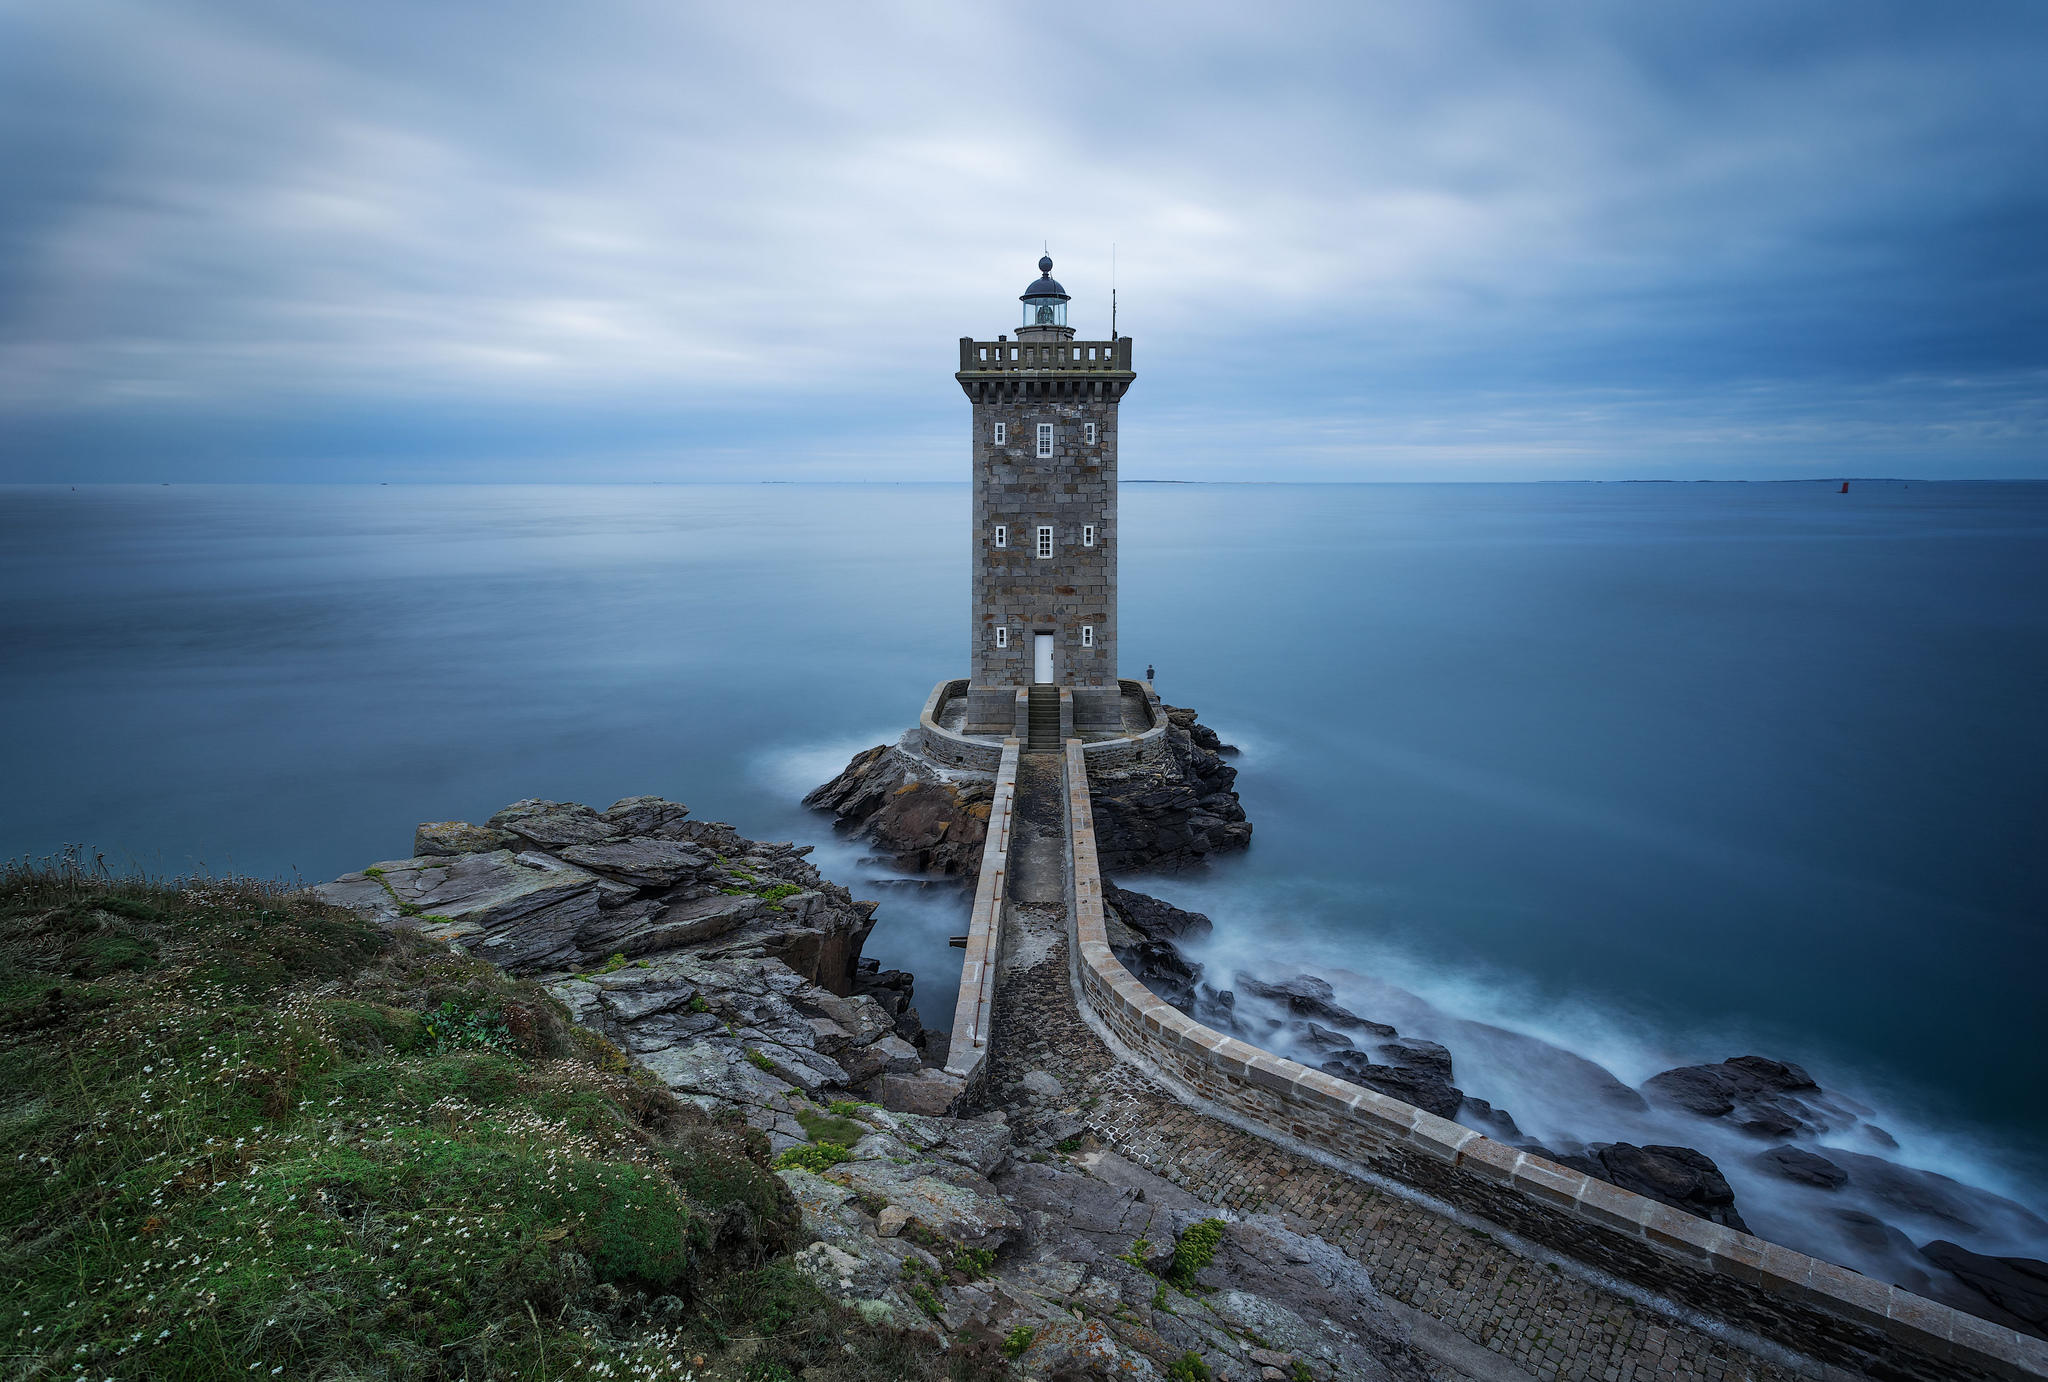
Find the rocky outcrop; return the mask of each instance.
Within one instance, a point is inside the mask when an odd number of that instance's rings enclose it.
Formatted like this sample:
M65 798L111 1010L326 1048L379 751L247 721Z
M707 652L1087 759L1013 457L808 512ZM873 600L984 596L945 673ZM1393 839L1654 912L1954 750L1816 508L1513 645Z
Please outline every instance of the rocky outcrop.
M775 1152L812 1140L805 1121L825 1118L831 1103L882 1093L885 1078L925 1069L919 1048L898 1034L893 1018L868 995L841 996L802 978L778 959L745 957L719 958L684 950L619 968L543 976L545 986L577 1022L606 1036L677 1094L707 1110L737 1109L747 1123L765 1132Z
M416 853L322 885L321 895L391 926L418 927L533 974L570 1016L685 1101L765 1133L810 1239L789 1264L866 1317L969 1351L1009 1340L1023 1377L1424 1378L1420 1365L1362 1268L1334 1248L1265 1219L1219 1220L1184 1192L1097 1148L1084 1116L1055 1075L1037 1070L1011 1091L1010 1106L969 1120L950 1116L963 1085L937 1068L944 1038L918 1030L910 976L858 958L874 910L819 877L798 849L746 840L727 826L692 822L678 803L635 797L601 812L566 802L522 801L481 826L442 821L419 828ZM1118 900L1151 934L1194 935L1207 920L1117 889ZM1198 1270L1174 1276L1175 1240L1207 1221L1213 1243Z
M404 920L514 972L535 973L689 949L706 955L773 957L801 978L842 995L853 992L859 955L876 907L823 878L805 858L811 848L746 840L727 824L688 820L688 807L655 796L624 799L602 812L580 804L527 799L496 813L485 826L440 821L419 827L412 858L386 861L314 889L322 898L390 925Z
M880 745L856 755L841 773L803 798L804 806L833 813L837 826L869 842L895 867L915 874L973 877L977 875L993 796L993 778L989 775L941 768L901 745Z
M1201 968L1185 959L1174 942L1208 936L1214 926L1204 914L1185 911L1148 895L1127 890L1105 880L1103 895L1106 906L1106 929L1113 954L1137 980L1170 1004L1185 1011L1192 1010Z
M1197 723L1194 710L1162 705L1167 720L1168 762L1090 772L1090 784L1099 864L1106 873L1185 870L1205 862L1212 855L1245 849L1253 833L1234 788L1237 770L1224 762L1215 734Z
M690 821L686 806L655 797L636 797L600 812L576 803L524 800L494 815L486 826L443 821L420 826L414 844L439 850L373 866L315 889L321 897L387 925L408 925L539 980L580 1024L600 1032L679 1095L707 1109L736 1110L779 1151L811 1140L806 1126L835 1101L896 1096L918 1108L942 1113L960 1093L960 1082L931 1066L943 1060L943 1037L920 1030L909 977L859 958L876 907L823 878L805 857L810 848L748 840L725 823Z
M1735 1208L1733 1191L1713 1160L1693 1148L1657 1145L1639 1146L1627 1143L1596 1144L1585 1153L1550 1157L1569 1168L1741 1232L1749 1231Z
M1234 789L1236 769L1223 762L1221 742L1186 709L1161 707L1168 719L1166 759L1090 773L1099 859L1105 871L1178 871L1247 845L1252 831ZM908 736L897 744L877 746L854 756L845 769L804 797L805 806L832 812L838 828L873 844L878 856L911 873L969 878L977 876L993 791L992 774L946 767L921 756Z
M1790 1136L1812 1136L1855 1121L1855 1112L1831 1097L1799 1066L1759 1056L1737 1056L1719 1064L1682 1067L1660 1073L1644 1083L1643 1090L1652 1100L1710 1118L1725 1118L1744 1133L1778 1140Z

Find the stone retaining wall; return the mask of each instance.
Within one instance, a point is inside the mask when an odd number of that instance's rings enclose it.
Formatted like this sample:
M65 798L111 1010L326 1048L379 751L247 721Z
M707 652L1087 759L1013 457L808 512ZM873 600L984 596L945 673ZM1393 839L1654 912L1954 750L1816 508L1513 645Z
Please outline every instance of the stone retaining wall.
M922 755L948 767L980 771L997 772L1003 753L1003 743L985 738L970 737L945 728L937 722L945 704L952 697L965 694L968 684L965 678L938 682L921 711L917 733Z
M1568 1170L1379 1093L1269 1053L1196 1023L1137 983L1108 945L1083 745L1069 739L1064 757L1067 899L1078 997L1121 1045L1165 1080L1267 1136L1308 1147L1411 1187L1577 1261L1816 1358L1889 1382L2007 1382L2048 1377L2048 1343Z
M946 728L938 722L949 699L967 695L969 683L964 678L938 682L921 711L915 735L919 752L929 760L949 768L994 773L999 767L1004 741L988 736L971 736ZM1098 768L1122 767L1134 764L1162 761L1170 754L1166 738L1168 723L1158 711L1156 695L1147 698L1152 724L1145 731L1087 743L1084 749L1090 764ZM1026 733L1027 693L1020 687L1013 695L1015 730L1020 738ZM1062 731L1072 734L1075 711L1069 691L1062 690ZM1120 685L1143 687L1143 683L1125 682Z
M945 1070L966 1081L966 1098L976 1095L984 1077L1009 871L1009 855L1021 743L1015 736L1002 741L975 898L971 916Z

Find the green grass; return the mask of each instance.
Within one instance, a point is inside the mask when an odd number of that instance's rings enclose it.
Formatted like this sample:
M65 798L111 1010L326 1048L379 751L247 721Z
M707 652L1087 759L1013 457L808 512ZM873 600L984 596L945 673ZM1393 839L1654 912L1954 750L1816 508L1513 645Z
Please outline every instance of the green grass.
M847 1147L831 1142L818 1142L808 1145L791 1147L778 1156L774 1164L777 1169L799 1169L820 1175L833 1166L852 1160L852 1154Z
M1177 1240L1171 1265L1164 1276L1183 1292L1193 1291L1196 1276L1211 1263L1226 1227L1224 1220L1206 1217L1184 1230Z
M850 1147L869 1134L870 1129L848 1117L838 1115L836 1111L828 1115L809 1109L799 1109L794 1115L809 1139L815 1143L834 1143Z
M265 1377L536 1378L590 1374L738 1379L768 1366L860 1378L972 1376L975 1365L861 1320L776 1263L799 1243L797 1214L758 1133L680 1102L534 987L414 934L383 932L311 899L232 880L159 883L97 877L63 861L0 869L0 1293L0 1378L200 1379Z

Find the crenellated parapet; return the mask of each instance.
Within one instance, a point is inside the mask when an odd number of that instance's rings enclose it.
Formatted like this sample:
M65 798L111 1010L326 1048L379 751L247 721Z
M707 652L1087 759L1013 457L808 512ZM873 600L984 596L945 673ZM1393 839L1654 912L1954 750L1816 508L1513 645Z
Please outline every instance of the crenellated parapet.
M1120 399L1136 377L1132 369L1132 339L1126 336L1106 341L1010 340L1006 336L993 340L960 339L960 366L956 378L970 400L981 402L1008 397L1082 397L1111 400Z

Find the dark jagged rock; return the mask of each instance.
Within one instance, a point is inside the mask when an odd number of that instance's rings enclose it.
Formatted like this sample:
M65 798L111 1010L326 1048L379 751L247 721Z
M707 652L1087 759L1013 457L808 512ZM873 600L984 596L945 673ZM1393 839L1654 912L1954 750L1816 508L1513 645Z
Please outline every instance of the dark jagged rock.
M1368 1033L1373 1036L1390 1038L1399 1035L1394 1027L1365 1019L1333 1002L1334 988L1316 976L1300 975L1279 983L1267 983L1241 972L1234 977L1237 988L1254 996L1282 1006L1296 1016L1313 1018L1338 1029Z
M2048 1338L2048 1262L2022 1257L1995 1257L1978 1254L1946 1240L1934 1240L1920 1250L1924 1257L1960 1281L1992 1308L1962 1304L1971 1312L2038 1337Z
M804 806L833 812L837 826L873 843L896 867L917 873L973 878L977 877L993 793L993 779L976 775L944 772L897 746L881 745L856 755L841 773L803 798Z
M1127 889L1105 879L1103 887L1104 900L1125 924L1150 939L1168 941L1205 938L1213 932L1213 923L1207 915L1182 909L1148 895Z
M1616 1143L1593 1145L1586 1154L1554 1157L1562 1165L1708 1220L1745 1232L1747 1227L1734 1207L1734 1192L1711 1158L1693 1148Z
M1782 1145L1759 1154L1755 1159L1758 1165L1786 1179L1823 1189L1836 1189L1850 1181L1848 1172L1824 1156L1790 1145Z
M1827 1131L1834 1121L1803 1095L1819 1096L1822 1090L1801 1067L1757 1056L1739 1056L1719 1064L1683 1067L1659 1073L1642 1086L1653 1099L1711 1118L1728 1118L1738 1129L1756 1136L1778 1139L1796 1135L1813 1135Z
M1457 1122L1501 1141L1518 1144L1523 1138L1523 1133L1507 1110L1497 1108L1488 1101L1467 1095L1455 1116Z
M1105 882L1106 921L1112 953L1138 981L1175 1008L1193 1015L1202 966L1183 957L1173 942L1180 938L1206 936L1213 926L1205 915L1180 909L1158 899Z
M1202 968L1187 961L1169 942L1143 941L1135 945L1111 946L1112 953L1138 981L1164 1001L1185 1013L1192 1013L1196 1000L1196 986Z
M1313 1021L1301 1020L1290 1024L1289 1030L1293 1033L1296 1043L1303 1048L1320 1055L1338 1051L1355 1050L1356 1043L1349 1037Z
M1438 1043L1419 1038L1403 1037L1376 1046L1377 1053L1386 1058L1389 1063L1433 1075L1447 1083L1453 1078L1453 1062L1449 1050Z
M1237 770L1222 761L1220 740L1198 724L1194 710L1162 705L1167 721L1168 762L1141 764L1091 774L1091 792L1098 857L1104 871L1179 871L1201 864L1214 854L1242 850L1253 833L1234 788Z
M1429 1071L1400 1066L1374 1064L1361 1052L1337 1052L1321 1062L1320 1068L1329 1074L1375 1090L1444 1118L1453 1118L1464 1101L1464 1093L1440 1076Z

